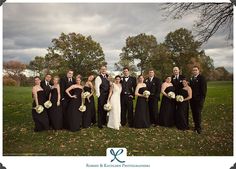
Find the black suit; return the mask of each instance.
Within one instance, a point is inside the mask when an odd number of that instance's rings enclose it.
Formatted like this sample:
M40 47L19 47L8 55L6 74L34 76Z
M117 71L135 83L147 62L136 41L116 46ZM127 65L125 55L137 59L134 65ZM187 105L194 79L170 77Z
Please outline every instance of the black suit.
M179 91L183 88L183 84L182 83L183 79L185 79L185 76L181 75L180 74L177 78L174 74L171 78L171 81L175 89L175 94L177 95L181 93ZM177 101L175 101L175 113L174 111L175 115L174 120L176 124L176 118L177 120L176 116L176 113L178 108L177 106L179 105ZM187 115L187 124L188 122L188 113Z
M66 92L66 89L70 87L72 85L76 83L75 79L73 78L72 77L72 81L68 81L70 80L66 77L65 78L61 78L60 83L61 99L62 106L63 116L63 126L66 130L68 128L68 124L67 111L68 105L71 98L70 98Z
M179 94L179 90L183 88L182 80L185 79L185 76L181 75L179 75L177 79L174 75L171 77L171 81L175 89L175 92L177 96Z
M194 122L196 130L201 129L201 114L203 107L207 91L207 83L204 77L205 76L203 76L199 74L197 77L192 77L190 80L190 85L192 89L192 99L190 101L191 108Z
M148 99L149 111L150 116L150 120L151 124L153 124L157 125L158 123L158 101L160 100L161 84L161 80L159 78L155 77L153 77L152 80L152 82L150 78L146 79L145 82L147 86L148 91L150 91L150 95Z
M137 84L136 83L136 78L134 77L129 76L128 78L123 77L121 81L122 88L121 97L121 124L122 126L126 125L127 121L127 110L128 112L128 125L131 127L133 127L134 114L133 113L133 100L135 97L135 89ZM127 82L126 80L127 78Z
M108 81L108 76L107 74L104 78L102 75L99 75L101 79L101 83L99 87L100 95L98 98L98 127L101 128L102 128L102 125L106 125L107 121L106 119L107 115L107 111L105 109L104 111L104 106L107 102L109 94L110 84L109 79Z
M41 81L40 85L43 89L47 100L49 100L49 96L51 91L51 87L52 85L51 81L47 83L49 84L47 86L46 84L46 80L42 80L44 81Z

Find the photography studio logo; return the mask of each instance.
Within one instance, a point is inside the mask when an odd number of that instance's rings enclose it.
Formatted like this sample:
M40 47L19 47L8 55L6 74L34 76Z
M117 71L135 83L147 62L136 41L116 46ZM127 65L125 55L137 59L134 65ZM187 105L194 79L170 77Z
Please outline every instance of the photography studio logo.
M108 148L106 153L109 158L110 156L111 161L109 162L114 162L125 163L125 162L124 158L125 159L127 155L127 149L125 148Z
M0 169L5 169L7 168L3 166L1 162L0 164Z
M231 169L236 169L236 163L230 168Z

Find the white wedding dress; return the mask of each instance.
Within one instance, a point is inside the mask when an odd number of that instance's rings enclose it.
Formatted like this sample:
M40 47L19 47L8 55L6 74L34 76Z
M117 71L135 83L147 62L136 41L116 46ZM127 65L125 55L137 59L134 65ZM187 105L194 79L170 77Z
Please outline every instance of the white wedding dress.
M119 130L119 129L121 125L120 126L121 116L121 107L120 98L121 90L122 90L121 86L116 85L118 84L113 83L113 91L110 101L111 106L112 104L112 108L110 112L109 111L109 115L107 127L112 128L118 130Z

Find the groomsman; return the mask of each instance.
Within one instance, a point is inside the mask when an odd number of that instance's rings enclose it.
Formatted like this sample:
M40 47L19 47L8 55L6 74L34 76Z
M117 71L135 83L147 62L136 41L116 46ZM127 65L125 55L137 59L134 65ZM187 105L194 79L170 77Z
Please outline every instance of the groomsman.
M160 101L161 82L161 80L155 76L154 70L152 69L150 69L149 72L149 76L145 81L145 82L147 86L148 91L150 91L150 95L148 99L149 111L150 116L150 120L151 124L155 125L155 127L158 123L158 101Z
M179 67L173 67L173 74L171 78L171 81L175 89L175 94L178 95L180 90L183 88L183 84L182 83L183 79L184 79L186 78L182 75L180 75L180 72ZM175 102L175 112L177 112L177 107L178 105L176 101ZM175 115L175 119L174 119L176 123L176 113ZM187 120L188 118L188 113L187 115ZM187 122L188 124L188 119Z
M107 67L106 66L102 66L100 69L100 75L96 77L95 82L96 95L98 98L98 126L99 128L103 128L103 125L106 125L107 110L106 112L103 107L107 103L109 92L110 87L110 83L108 79L107 71Z
M68 105L71 98L70 98L66 92L66 89L70 87L72 85L76 83L75 79L73 77L73 72L74 74L73 70L68 70L66 77L60 79L61 98L62 107L63 115L63 128L67 129L68 128L68 124L67 111Z
M173 73L171 81L173 85L175 88L175 93L178 94L180 89L184 88L183 87L182 80L186 78L182 75L180 75L180 71L178 67L174 67L173 69Z
M195 66L194 66L192 70L193 76L190 80L190 85L192 89L192 98L190 101L191 108L194 122L195 126L195 129L193 130L197 131L198 134L200 134L202 130L201 125L201 114L203 107L207 91L207 83L204 77L200 74L199 67Z
M124 76L122 78L121 82L122 86L121 99L121 125L124 126L126 125L127 121L127 110L128 112L128 123L129 127L133 127L133 122L134 118L133 111L133 99L135 98L135 94L136 82L136 78L129 75L129 68L125 67L124 69L123 67L123 72Z
M41 81L40 85L43 89L47 99L48 101L50 93L52 84L51 80L52 78L50 74L46 74L45 79Z

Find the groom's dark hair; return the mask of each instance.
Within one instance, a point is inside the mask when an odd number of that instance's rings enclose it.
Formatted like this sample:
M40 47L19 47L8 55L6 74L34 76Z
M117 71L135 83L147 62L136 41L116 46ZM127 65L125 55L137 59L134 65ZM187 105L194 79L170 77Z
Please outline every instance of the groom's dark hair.
M128 67L124 67L123 70L126 70L126 68L129 72L129 68Z

